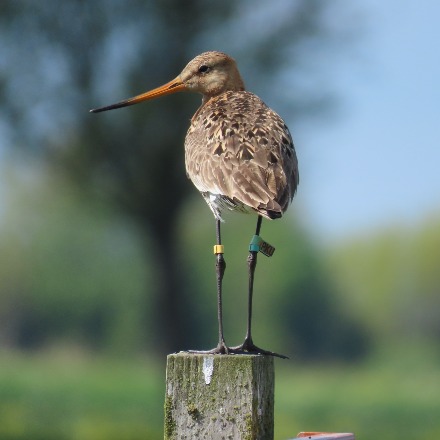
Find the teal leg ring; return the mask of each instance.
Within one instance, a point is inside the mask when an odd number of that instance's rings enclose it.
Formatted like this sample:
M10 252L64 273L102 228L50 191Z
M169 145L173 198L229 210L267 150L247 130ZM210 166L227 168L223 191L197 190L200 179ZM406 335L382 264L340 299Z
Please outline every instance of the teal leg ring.
M259 252L260 250L260 245L262 241L261 237L257 236L259 235L254 235L251 240L249 247L249 251L255 252Z

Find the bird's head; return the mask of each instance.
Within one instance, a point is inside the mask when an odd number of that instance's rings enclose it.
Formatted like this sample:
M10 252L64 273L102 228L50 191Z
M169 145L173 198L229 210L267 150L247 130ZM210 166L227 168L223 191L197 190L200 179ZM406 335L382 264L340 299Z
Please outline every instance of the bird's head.
M230 90L235 91L244 90L244 85L234 59L224 53L215 51L211 51L200 54L188 63L181 73L173 80L155 89L120 102L107 106L91 110L94 113L115 109L135 104L147 100L181 91L189 91L201 93L205 100Z
M197 56L184 68L179 77L187 90L200 93L206 97L210 97L215 96L229 90L235 91L244 90L244 85L234 59L222 52L210 51Z

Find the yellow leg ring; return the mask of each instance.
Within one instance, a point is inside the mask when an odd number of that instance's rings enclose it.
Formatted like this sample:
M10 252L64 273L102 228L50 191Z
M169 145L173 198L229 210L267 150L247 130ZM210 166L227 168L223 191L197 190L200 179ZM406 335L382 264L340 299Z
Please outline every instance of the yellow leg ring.
M224 246L222 245L214 245L214 254L223 254L224 252Z

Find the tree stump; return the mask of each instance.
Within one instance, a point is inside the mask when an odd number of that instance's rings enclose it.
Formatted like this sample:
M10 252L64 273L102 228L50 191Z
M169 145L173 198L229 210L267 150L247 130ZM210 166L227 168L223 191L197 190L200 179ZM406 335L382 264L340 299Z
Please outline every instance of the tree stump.
M210 355L186 353L180 353L167 356L167 370L165 404L165 440L195 439L272 440L274 431L274 362L272 357L259 355Z

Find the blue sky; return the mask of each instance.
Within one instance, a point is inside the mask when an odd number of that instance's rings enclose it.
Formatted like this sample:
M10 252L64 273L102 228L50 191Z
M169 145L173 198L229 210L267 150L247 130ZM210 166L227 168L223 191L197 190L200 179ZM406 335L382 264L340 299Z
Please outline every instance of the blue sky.
M433 0L387 0L364 0L358 7L364 18L363 34L354 46L352 59L333 66L332 78L342 102L338 116L326 121L294 128L301 162L302 176L297 202L301 208L301 215L318 235L329 240L396 224L416 224L436 212L440 214L440 120L439 116L440 80L440 2Z

